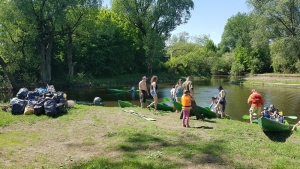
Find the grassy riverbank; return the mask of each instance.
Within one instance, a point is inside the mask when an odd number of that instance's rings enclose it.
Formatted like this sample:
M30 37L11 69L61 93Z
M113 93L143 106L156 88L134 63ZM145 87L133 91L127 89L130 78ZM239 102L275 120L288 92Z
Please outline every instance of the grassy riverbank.
M139 108L131 108L135 111L155 119L157 121L147 121L137 116L123 112L120 107L94 107L76 105L65 115L55 118L31 115L25 116L13 116L7 112L0 112L0 161L0 168L98 168L141 168L146 169L191 168L297 168L300 164L300 152L299 139L300 133L264 133L257 125L239 121L215 119L204 121L198 121L192 116L190 122L191 128L182 128L178 113L154 112Z
M254 75L244 78L240 81L239 82L244 84L247 85L252 85L265 86L263 85L270 86L276 86L293 87L300 88L300 74L279 74L271 73L268 73L264 74L258 74Z

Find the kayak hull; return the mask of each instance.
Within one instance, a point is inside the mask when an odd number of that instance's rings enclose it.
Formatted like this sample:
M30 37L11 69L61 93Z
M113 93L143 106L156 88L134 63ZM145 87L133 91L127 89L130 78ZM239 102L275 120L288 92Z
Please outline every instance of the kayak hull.
M119 107L123 107L121 108L128 107L136 107L136 105L134 105L131 103L127 101L124 101L118 100L118 103Z
M133 90L135 91L130 90L116 89L107 88L109 89L107 90L111 93L129 93L133 92L137 93L140 91L138 90Z
M157 108L158 110L169 111L175 111L172 109L174 108L162 102L161 103L157 103ZM153 101L151 100L146 100L146 102L149 106ZM152 107L154 108L154 104Z
M266 131L279 132L285 132L290 131L290 128L288 124L281 123L270 119L268 118L260 117L258 120L258 124L262 129L262 130Z
M196 106L198 107L198 111L201 115L202 114L207 118L216 118L216 113L206 109L207 108L200 107L202 106ZM173 102L174 106L176 110L181 111L182 109L182 104L177 102ZM192 117L193 116L195 115L195 114L192 108L190 113Z

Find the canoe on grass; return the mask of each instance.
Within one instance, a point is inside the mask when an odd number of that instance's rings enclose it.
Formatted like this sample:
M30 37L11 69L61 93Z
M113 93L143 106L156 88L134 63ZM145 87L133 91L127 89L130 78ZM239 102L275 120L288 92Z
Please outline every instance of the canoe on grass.
M174 108L162 102L159 103L157 103L157 110L170 111L175 111L172 109ZM146 100L146 102L149 106L153 101L151 100ZM152 107L154 108L154 104Z
M130 90L120 89L114 89L108 88L108 91L112 93L129 93L134 92L138 93L140 91L138 90L133 90L135 91Z
M262 117L258 119L258 125L263 129L261 130L268 131L279 132L283 132L290 131L290 129L289 124L287 124L281 123L271 119Z
M95 106L105 106L105 103L103 102L97 102L96 104L86 101L75 101L76 104L84 105Z
M204 115L206 118L216 118L216 113L209 110L200 106L196 106L198 107L198 111L199 113ZM177 102L173 102L175 108L180 111L182 110L182 104ZM193 116L195 115L195 114L192 108L190 113L192 117Z
M118 105L123 108L126 107L136 107L138 106L134 105L131 103L127 101L124 101L118 100Z

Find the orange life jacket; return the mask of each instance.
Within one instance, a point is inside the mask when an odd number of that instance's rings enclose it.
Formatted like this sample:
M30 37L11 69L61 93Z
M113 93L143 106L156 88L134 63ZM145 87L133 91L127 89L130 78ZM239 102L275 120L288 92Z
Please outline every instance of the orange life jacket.
M185 107L190 107L191 105L191 99L190 95L188 95L184 94L181 99L182 106Z
M253 93L252 96L252 104L262 104L262 96L258 93Z

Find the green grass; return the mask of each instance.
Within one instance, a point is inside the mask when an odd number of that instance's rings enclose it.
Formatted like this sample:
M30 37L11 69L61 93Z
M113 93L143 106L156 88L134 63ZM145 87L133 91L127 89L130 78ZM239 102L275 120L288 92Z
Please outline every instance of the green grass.
M113 107L102 107L75 105L75 108L69 109L68 114L55 118L51 118L44 116L14 116L5 112L1 112L1 124L0 132L6 128L11 128L10 132L0 133L0 154L4 160L8 160L13 165L7 166L1 163L0 168L13 168L19 166L23 168L70 168L74 169L89 168L108 168L124 169L139 168L147 169L190 168L287 168L291 169L296 168L300 165L300 152L299 139L300 133L268 133L261 130L258 125L237 121L230 120L214 119L204 122L191 119L191 124L195 128L183 128L177 114L173 113L154 112L138 108L130 108L158 120L154 122L150 122L138 117L123 112L121 108ZM71 144L79 153L95 153L95 155L84 158L75 158L71 151L59 156L65 156L63 161L50 161L51 157L47 152L43 153L31 154L33 160L26 163L13 157L21 152L18 151L24 151L24 157L28 152L25 151L36 144L29 144L41 141L53 142L58 142L63 145L70 144L71 137L77 137L81 142ZM51 131L51 126L60 125L62 129L57 131L60 135L60 139L55 139L50 136L45 136L40 141L42 133L22 133L14 126L34 127L37 122L47 123ZM73 131L67 132L69 126L76 121L76 125ZM76 131L83 128L82 136L78 137ZM90 147L94 147L85 151L84 147ZM38 165L41 162L43 166Z

